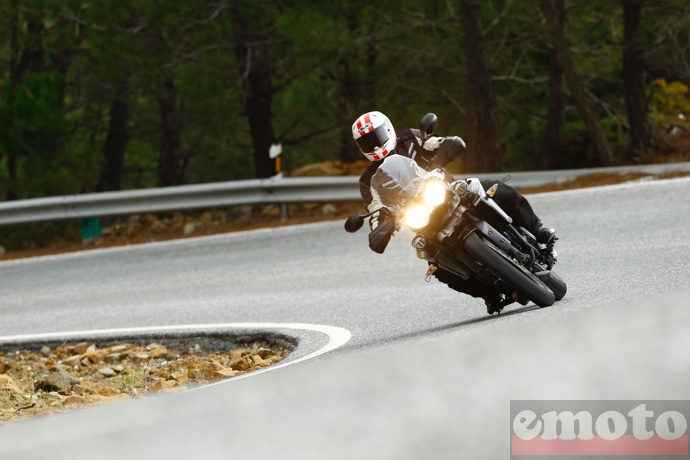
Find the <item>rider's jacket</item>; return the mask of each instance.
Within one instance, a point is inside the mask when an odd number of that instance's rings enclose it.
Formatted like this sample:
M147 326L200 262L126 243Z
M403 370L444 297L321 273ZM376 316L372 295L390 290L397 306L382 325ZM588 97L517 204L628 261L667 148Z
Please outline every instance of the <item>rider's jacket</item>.
M427 171L444 166L449 162L457 158L463 153L465 146L464 142L457 136L441 137L434 134L424 136L419 129L407 129L398 137L396 149L388 155L398 154L406 156L412 159L422 168ZM377 169L385 159L372 161L359 179L360 194L368 211L370 212L380 208L381 204L371 189L371 180Z

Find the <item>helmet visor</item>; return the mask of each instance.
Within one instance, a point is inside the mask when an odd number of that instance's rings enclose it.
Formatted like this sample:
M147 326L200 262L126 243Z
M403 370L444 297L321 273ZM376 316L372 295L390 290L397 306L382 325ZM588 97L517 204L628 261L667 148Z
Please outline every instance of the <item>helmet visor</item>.
M359 148L364 153L368 153L372 152L377 148L382 147L389 140L389 133L385 124L384 124L371 131L355 140L355 141Z

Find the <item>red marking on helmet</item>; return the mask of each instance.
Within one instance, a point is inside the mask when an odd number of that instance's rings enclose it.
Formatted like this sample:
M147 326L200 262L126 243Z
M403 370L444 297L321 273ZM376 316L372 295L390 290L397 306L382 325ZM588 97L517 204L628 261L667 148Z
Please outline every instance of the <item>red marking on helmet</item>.
M373 158L375 160L379 160L381 159L378 155L374 155Z
M371 121L371 118L369 113L367 113L363 116L365 124L367 125L369 129L367 130L370 132L374 130L374 127Z

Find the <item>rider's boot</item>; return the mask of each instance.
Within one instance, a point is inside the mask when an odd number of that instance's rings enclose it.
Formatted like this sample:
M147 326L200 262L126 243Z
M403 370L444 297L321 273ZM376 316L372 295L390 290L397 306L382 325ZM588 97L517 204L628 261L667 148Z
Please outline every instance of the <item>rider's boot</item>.
M537 231L535 236L537 240L540 244L549 245L555 237L555 232L556 232L554 228L544 227L540 227Z
M497 292L493 292L491 293L485 293L483 296L487 309L487 313L491 315L495 313L500 313L504 307L514 302L514 300L510 298L507 298L503 295Z
M548 263L549 269L556 264L557 260L557 253L554 247L555 243L558 239L555 235L555 229L548 227L540 227L536 232L535 236L538 243L542 244L546 247L542 251L550 260Z

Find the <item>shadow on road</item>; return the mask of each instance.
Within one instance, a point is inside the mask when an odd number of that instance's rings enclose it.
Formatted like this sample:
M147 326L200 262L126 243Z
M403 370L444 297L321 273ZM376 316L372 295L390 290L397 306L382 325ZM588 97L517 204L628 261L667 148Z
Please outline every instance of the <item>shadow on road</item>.
M527 306L522 306L519 308L504 312L499 315L487 315L480 317L448 324L436 327L419 330L382 339L376 345L390 344L421 336L429 336L442 333L448 331L465 326L491 321L499 321L503 318L518 314L541 309L537 306L532 304ZM349 347L344 347L344 349L350 350L373 345L369 343L367 344L361 344Z

